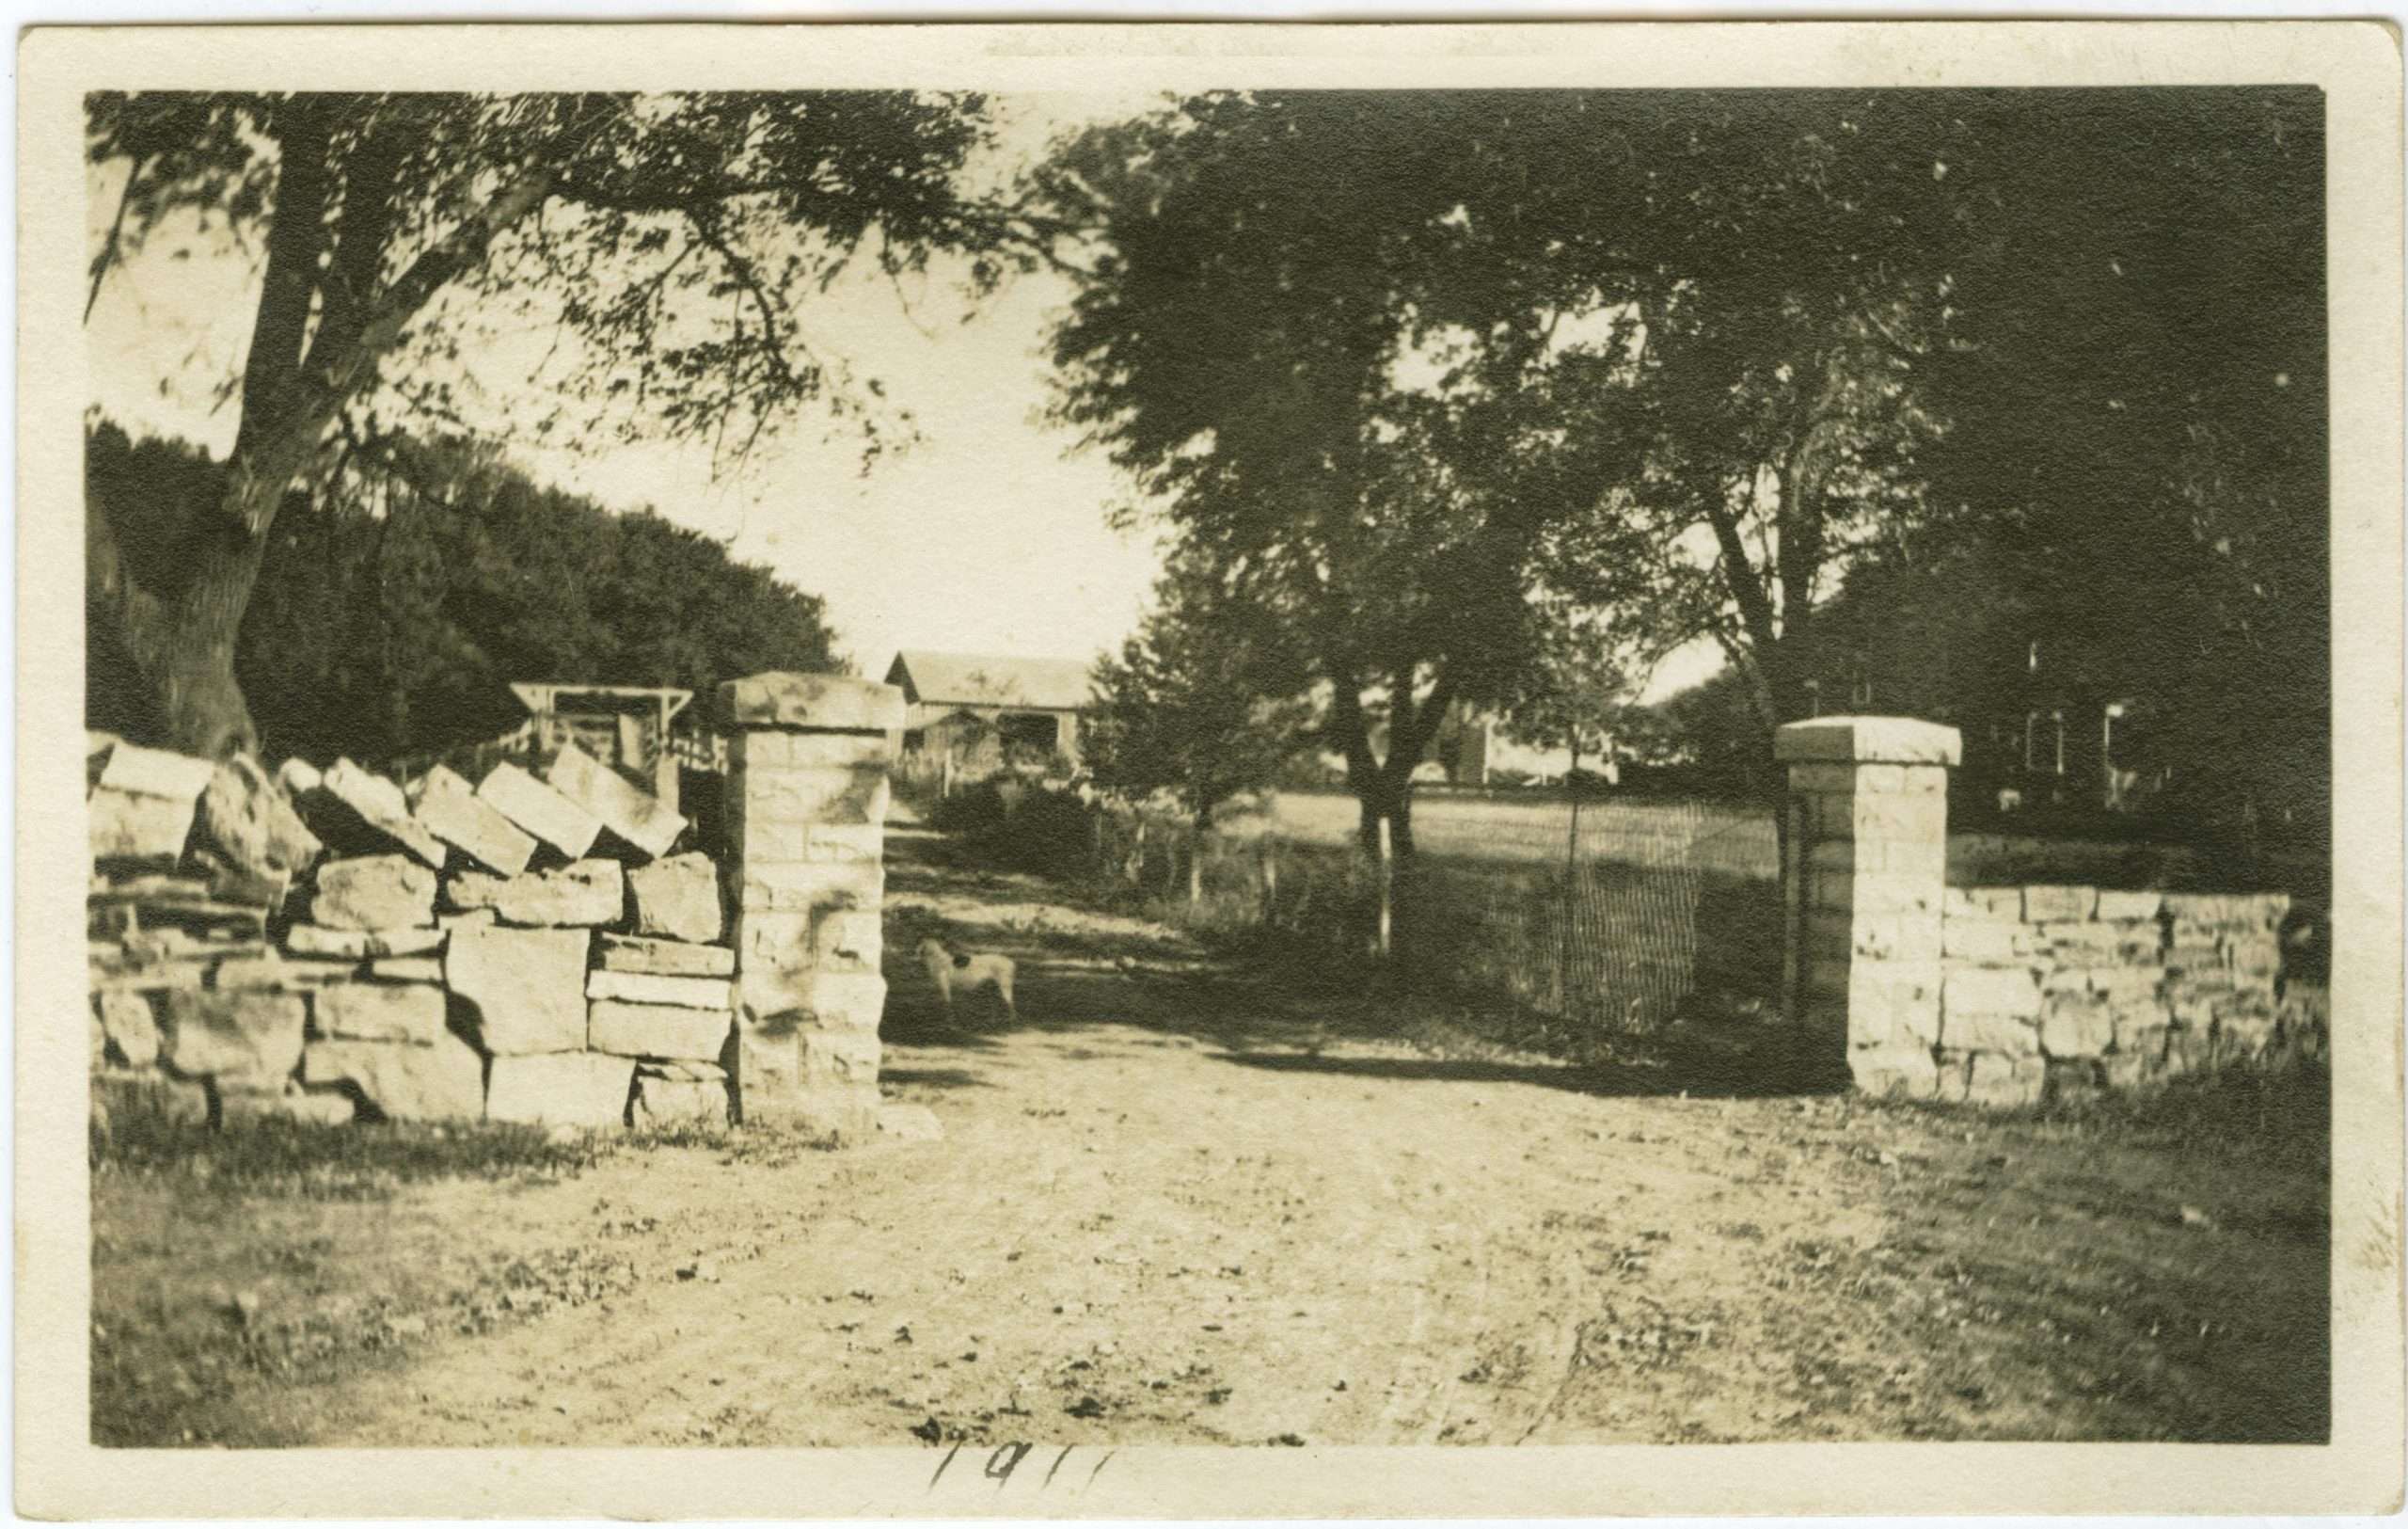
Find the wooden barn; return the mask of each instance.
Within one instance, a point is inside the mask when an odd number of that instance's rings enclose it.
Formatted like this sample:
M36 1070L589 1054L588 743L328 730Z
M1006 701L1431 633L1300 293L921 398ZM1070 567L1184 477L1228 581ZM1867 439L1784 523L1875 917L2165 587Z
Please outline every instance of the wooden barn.
M1012 765L1063 761L1072 772L1080 767L1080 720L1092 702L1089 664L1076 660L904 650L896 654L884 679L903 691L906 706L900 761L907 769L950 758L956 771L975 776Z

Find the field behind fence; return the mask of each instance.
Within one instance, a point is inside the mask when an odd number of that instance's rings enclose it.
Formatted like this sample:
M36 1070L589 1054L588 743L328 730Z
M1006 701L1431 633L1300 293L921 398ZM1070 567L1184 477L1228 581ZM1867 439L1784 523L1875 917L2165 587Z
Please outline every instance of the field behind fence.
M1086 873L1136 894L1168 919L1236 938L1274 940L1328 983L1354 985L1382 976L1484 1012L1515 1038L1573 1054L1599 1054L1690 1014L1767 1014L1776 1009L1782 937L1777 841L1770 813L1693 802L1580 802L1433 796L1416 802L1417 857L1398 868L1390 889L1391 933L1387 959L1375 956L1382 873L1356 846L1354 807L1348 798L1282 794L1265 810L1204 834L1176 820L1090 809L1079 858Z

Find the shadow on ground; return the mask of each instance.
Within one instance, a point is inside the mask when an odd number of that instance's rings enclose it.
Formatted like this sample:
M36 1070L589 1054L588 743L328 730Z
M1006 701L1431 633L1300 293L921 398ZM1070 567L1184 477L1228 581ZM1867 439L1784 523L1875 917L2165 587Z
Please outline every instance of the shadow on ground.
M1244 1052L1226 1055L1226 1060L1246 1067L1285 1073L1319 1073L1367 1078L1526 1084L1601 1096L1746 1099L1773 1097L1814 1091L1799 1089L1786 1068L1770 1059L1702 1056L1672 1059L1658 1066L1592 1067L1441 1058L1335 1055L1307 1052Z
M925 829L891 829L884 969L890 988L881 1036L892 1043L978 1057L1006 1033L1126 1027L1208 1043L1233 1064L1262 1070L1396 1079L1515 1083L1597 1095L1742 1099L1829 1091L1805 1081L1782 1036L1760 1025L1666 1046L1645 1063L1574 1064L1527 1055L1476 1056L1395 1054L1399 1017L1417 1005L1416 994L1369 990L1302 964L1251 964L1212 950L1180 931L1130 916L1074 886L975 864L953 842ZM1017 964L1017 1013L1007 1013L989 993L957 994L949 1011L921 963L919 942L933 937L956 953L1006 954ZM948 1089L978 1083L974 1071L932 1065L889 1071L888 1077Z

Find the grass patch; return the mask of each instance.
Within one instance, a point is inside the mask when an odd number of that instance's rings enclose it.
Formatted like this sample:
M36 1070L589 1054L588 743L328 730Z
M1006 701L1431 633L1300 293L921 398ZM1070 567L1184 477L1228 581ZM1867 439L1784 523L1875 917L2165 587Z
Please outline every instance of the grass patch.
M585 1133L555 1136L546 1127L492 1123L452 1125L408 1123L325 1124L268 1119L231 1129L119 1110L88 1131L88 1159L96 1181L107 1174L163 1180L214 1193L340 1200L387 1199L405 1185L449 1180L510 1181L569 1178L590 1167L612 1147L607 1139Z
M771 1170L834 1145L830 1138L774 1123L732 1128L689 1123L635 1131L568 1131L517 1124L358 1123L332 1126L269 1119L219 1130L141 1105L117 1099L89 1133L92 1199L91 1404L95 1444L132 1447L244 1445L307 1434L312 1388L374 1373L429 1342L490 1332L550 1312L609 1298L666 1272L649 1218L611 1220L583 1200L543 1194L626 1154L660 1153L664 1168L710 1154L719 1168Z

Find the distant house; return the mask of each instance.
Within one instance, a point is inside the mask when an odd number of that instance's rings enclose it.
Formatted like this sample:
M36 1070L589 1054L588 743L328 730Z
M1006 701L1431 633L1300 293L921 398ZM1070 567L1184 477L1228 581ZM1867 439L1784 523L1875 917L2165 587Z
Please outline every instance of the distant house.
M997 769L1013 760L1061 757L1075 771L1080 763L1080 718L1093 702L1089 664L1075 660L905 650L896 655L884 679L902 690L907 706L900 747L905 766L951 758L956 768L974 773Z

